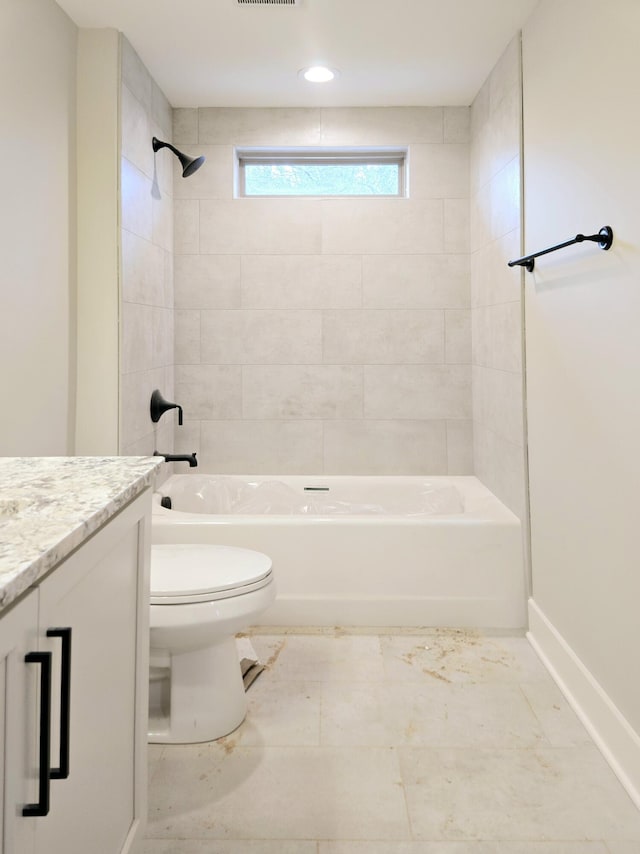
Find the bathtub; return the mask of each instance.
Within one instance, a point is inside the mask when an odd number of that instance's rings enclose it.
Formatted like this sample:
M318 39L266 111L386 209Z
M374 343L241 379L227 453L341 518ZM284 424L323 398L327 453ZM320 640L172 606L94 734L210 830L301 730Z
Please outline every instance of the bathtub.
M240 546L264 552L272 558L278 593L276 601L264 615L260 625L282 626L450 627L515 630L525 627L525 591L520 522L476 477L315 476L237 477L206 475L173 475L153 497L152 536L154 543L208 543ZM171 498L172 510L161 506L162 497Z

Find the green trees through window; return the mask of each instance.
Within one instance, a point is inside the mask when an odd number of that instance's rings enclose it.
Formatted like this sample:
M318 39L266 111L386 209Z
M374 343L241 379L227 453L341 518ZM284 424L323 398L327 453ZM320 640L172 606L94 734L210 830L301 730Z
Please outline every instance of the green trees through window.
M238 153L240 195L249 197L262 196L404 196L404 152L360 152L302 153L298 151L259 153L247 152Z

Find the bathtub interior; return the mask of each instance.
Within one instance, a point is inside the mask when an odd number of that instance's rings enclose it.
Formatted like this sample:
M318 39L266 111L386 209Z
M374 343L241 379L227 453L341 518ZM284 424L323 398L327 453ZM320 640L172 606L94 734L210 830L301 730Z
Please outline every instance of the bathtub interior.
M272 516L394 517L458 516L462 514L479 514L485 517L495 516L503 510L509 513L477 479L469 476L446 477L386 476L302 476L284 477L280 476L174 475L165 482L155 497L156 512L162 512L159 506L162 497L170 497L172 512L220 515Z

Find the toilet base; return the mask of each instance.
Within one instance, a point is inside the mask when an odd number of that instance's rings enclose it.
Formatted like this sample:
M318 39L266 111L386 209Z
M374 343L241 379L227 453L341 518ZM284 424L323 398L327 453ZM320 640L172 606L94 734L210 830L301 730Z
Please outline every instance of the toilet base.
M247 701L234 637L230 636L209 647L170 656L168 726L157 731L149 731L148 741L152 743L196 743L214 740L228 734L239 726L245 718L247 710Z

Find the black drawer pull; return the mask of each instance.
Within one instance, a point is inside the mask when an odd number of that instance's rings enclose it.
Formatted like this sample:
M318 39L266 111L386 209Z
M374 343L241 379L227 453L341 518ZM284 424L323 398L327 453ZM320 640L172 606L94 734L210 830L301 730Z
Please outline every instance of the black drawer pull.
M39 799L37 803L24 805L22 812L23 816L45 816L49 813L50 775L50 737L51 715L51 668L52 654L48 652L30 652L25 657L25 663L41 664L40 683L40 722L39 745Z
M50 779L66 779L69 775L70 733L71 668L71 648L72 628L66 627L64 628L52 628L46 631L47 637L58 637L62 640L61 661L61 684L60 693L61 697L60 716L60 746L59 767L50 769Z

